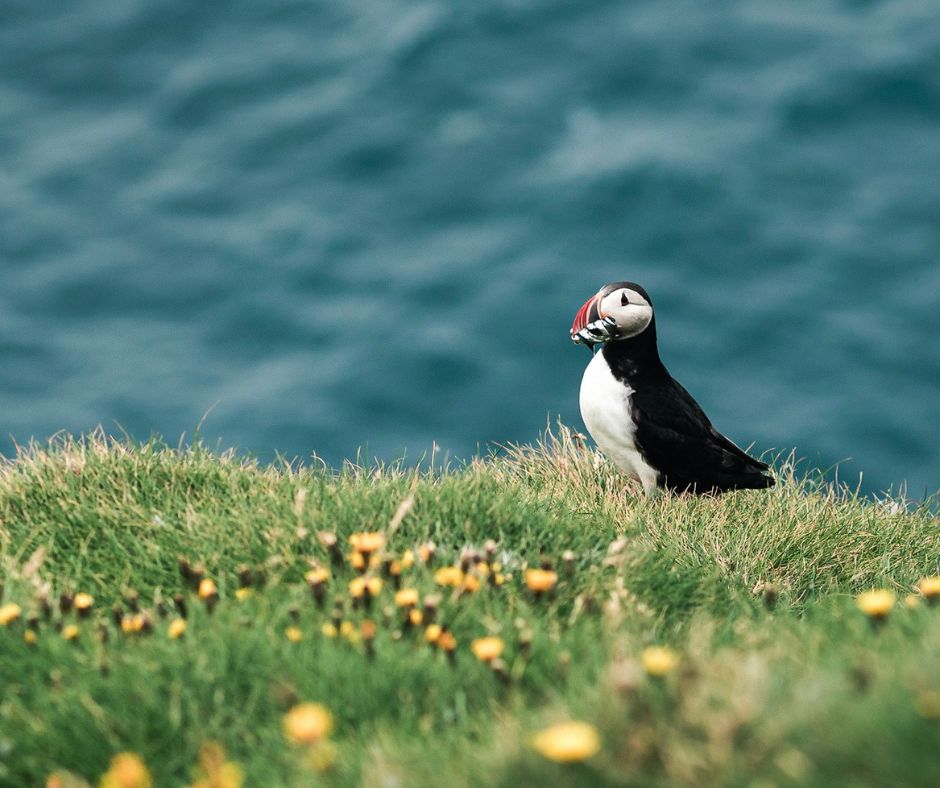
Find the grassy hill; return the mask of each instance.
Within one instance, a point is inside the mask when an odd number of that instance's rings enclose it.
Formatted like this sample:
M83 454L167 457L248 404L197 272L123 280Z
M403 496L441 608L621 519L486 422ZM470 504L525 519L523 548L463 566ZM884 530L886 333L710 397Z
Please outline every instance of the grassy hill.
M0 672L0 786L118 784L122 768L131 785L139 761L113 757L132 752L150 770L154 785L285 785L765 785L940 785L940 611L915 590L921 578L940 574L940 527L929 511L869 503L817 482L797 480L785 464L775 490L699 498L675 496L648 499L563 428L543 443L458 469L422 472L400 467L272 468L198 448L176 451L161 444L130 445L95 436L30 450L0 470ZM857 608L856 595L871 588L890 588L899 600L880 625ZM533 738L556 722L588 722L586 742ZM500 638L475 645L503 651L494 661L477 658L473 643L487 635Z

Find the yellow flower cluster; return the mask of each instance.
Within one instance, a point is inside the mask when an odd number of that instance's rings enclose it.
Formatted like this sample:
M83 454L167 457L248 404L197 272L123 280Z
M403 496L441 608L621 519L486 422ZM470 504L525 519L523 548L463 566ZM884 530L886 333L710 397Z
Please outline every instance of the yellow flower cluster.
M209 741L200 748L197 776L189 788L242 788L244 781L244 772L240 764L227 759L225 751L221 744ZM138 754L131 752L120 752L112 758L108 769L101 777L99 783L100 788L153 788L153 778L145 762ZM46 781L47 788L65 788L69 785L88 785L83 781L79 781L65 773L56 772L50 775Z
M311 621L300 605L289 608L289 621L271 624L271 633L304 650L308 641L326 638L353 645L369 658L394 643L424 641L455 663L462 647L492 670L494 675L505 681L518 674L531 655L532 633L527 628L511 641L494 635L476 637L451 628L451 620L465 620L458 608L472 594L495 593L513 578L496 559L496 543L488 540L483 550L468 548L450 556L430 542L390 554L387 534L379 531L359 531L348 537L352 560L344 553L344 541L327 531L317 534L323 553L309 557L304 578L321 613ZM239 615L246 626L254 625L250 613L267 609L261 598L268 567L251 568L243 564L237 571L237 584L223 575L208 572L204 565L181 556L178 563L184 589L166 598L158 592L149 603L132 590L125 590L111 609L102 608L88 591L61 592L57 611L45 591L37 597L36 612L30 611L23 628L24 609L12 600L0 606L0 631L12 627L28 646L40 644L44 626L53 621L57 633L76 648L96 651L103 676L111 672L105 646L115 630L130 640L155 636L170 642L199 638L201 617L189 615L195 599L210 613L228 598L244 606ZM545 559L540 559L540 568L523 568L524 587L538 598L556 590L560 578ZM510 671L502 657L510 641L516 670ZM428 587L432 584L455 592L445 598ZM334 608L327 608L328 592L333 591ZM116 773L132 761L125 759L117 763ZM574 562L563 558L566 568Z

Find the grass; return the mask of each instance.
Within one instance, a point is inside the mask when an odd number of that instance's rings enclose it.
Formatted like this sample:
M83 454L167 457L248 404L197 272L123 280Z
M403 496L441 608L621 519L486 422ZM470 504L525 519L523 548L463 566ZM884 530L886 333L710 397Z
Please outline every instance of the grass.
M0 631L0 786L42 785L53 772L62 786L95 785L120 751L139 754L159 786L193 784L206 742L217 742L244 773L246 785L694 785L940 785L940 628L940 609L919 598L911 609L900 602L881 626L856 609L855 594L874 587L892 588L903 601L922 577L940 574L940 527L929 509L875 504L816 480L798 479L791 464L777 462L777 488L712 497L665 496L648 500L563 427L540 444L442 472L397 467L273 468L199 447L176 451L156 441L136 446L95 435L28 450L0 470L0 604L17 603L23 613ZM401 571L401 585L439 598L435 615L457 641L453 653L425 642L424 626L404 626L407 611L395 607L393 579L378 566L367 574L385 579L371 606L351 600L350 534L381 531L389 558L416 553L414 565ZM535 753L531 737L548 724L571 719L588 721L600 732L601 751L583 763L558 764ZM329 742L307 747L287 742L281 720L299 702L320 702L335 722ZM436 583L437 568L472 561L472 552L499 569L479 570L479 589L461 591ZM180 574L180 557L217 582L218 600L211 611ZM645 674L639 658L650 645L666 645L678 655L678 665L661 678ZM154 631L124 634L115 623L114 605L128 618L134 593ZM559 579L553 591L536 595L526 587L525 569L550 562ZM469 644L483 635L499 635L505 650L494 667L475 658ZM59 595L89 592L96 599L89 618L58 612ZM304 575L314 564L332 569L323 607L314 600ZM176 594L183 594L189 619L182 639L167 636ZM343 549L343 566L332 566L319 533L334 533ZM252 594L240 602L235 595L243 567L252 569ZM429 541L437 546L431 564L416 554ZM335 620L347 632L330 638L322 628ZM75 641L62 637L71 623L79 626ZM486 540L497 543L495 558L485 557ZM285 636L292 625L302 634L298 643Z

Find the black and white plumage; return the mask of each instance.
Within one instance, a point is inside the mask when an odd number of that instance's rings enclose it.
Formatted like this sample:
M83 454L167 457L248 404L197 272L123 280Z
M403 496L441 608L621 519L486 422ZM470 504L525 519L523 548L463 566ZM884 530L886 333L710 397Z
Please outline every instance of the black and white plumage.
M571 329L571 339L592 349L596 343L604 343L584 372L580 393L582 420L601 451L622 471L641 482L647 495L658 486L677 491L716 493L745 488L768 488L775 484L766 464L750 456L716 430L693 397L670 375L660 359L657 347L655 318L650 297L642 287L632 282L617 282L605 286L579 309Z

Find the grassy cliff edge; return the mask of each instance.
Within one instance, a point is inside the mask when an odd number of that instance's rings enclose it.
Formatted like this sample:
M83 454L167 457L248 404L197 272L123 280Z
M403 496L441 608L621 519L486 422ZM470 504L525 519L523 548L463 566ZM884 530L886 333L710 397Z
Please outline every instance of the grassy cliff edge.
M777 466L780 482L772 491L646 499L573 434L562 428L541 443L455 469L271 467L197 447L177 451L157 442L135 446L96 435L27 450L0 471L0 786L96 784L119 752L139 755L158 785L236 785L242 773L246 785L652 785L656 784L940 785L940 609L916 589L923 578L940 575L940 526L929 510L872 503ZM587 722L599 735L599 751L559 764L532 745L537 732L567 719ZM316 744L298 743L284 715L304 702L322 704L333 720ZM899 600L881 620L858 610L856 595L874 587L891 591ZM377 547L355 551L350 536L375 533ZM488 658L478 641L485 637L501 654ZM75 609L79 592L94 598L86 610Z

